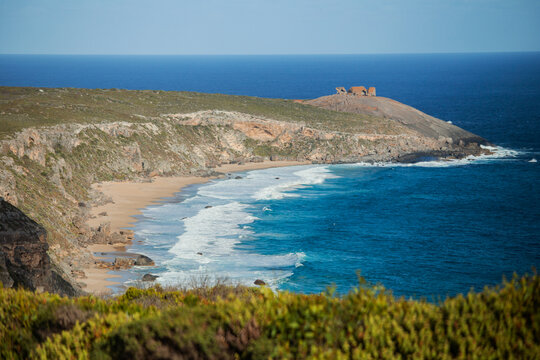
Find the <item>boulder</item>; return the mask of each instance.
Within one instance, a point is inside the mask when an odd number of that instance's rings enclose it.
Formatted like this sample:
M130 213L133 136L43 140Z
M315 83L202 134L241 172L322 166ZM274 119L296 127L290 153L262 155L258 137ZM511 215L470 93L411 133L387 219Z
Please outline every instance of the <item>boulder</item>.
M125 239L129 241L134 239L134 232L133 230L129 230L123 229L125 230L120 230L119 232L121 236L125 237Z
M150 274L146 273L148 274L143 275L142 280L143 281L153 281L157 279L158 277L158 276Z
M116 257L112 265L113 269L121 269L128 268L132 267L135 263L137 261L133 258L129 257Z
M258 286L266 285L266 284L263 280L259 279L256 279L254 282L255 285L260 285Z
M142 255L137 255L137 257L135 259L134 265L139 266L151 266L155 265L154 261L150 258L148 256Z

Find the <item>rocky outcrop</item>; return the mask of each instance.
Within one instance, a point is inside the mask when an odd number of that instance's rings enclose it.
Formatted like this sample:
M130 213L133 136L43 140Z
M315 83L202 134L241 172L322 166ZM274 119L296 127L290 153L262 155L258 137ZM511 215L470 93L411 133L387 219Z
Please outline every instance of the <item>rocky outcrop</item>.
M32 290L55 292L60 294L73 296L78 294L78 290L65 280L52 268L49 256L47 252L49 246L47 242L47 234L46 230L14 206L0 198L0 279L4 287L20 287Z
M331 95L304 102L313 106L339 111L359 114L377 117L383 120L400 124L413 131L417 136L432 139L441 140L448 143L453 148L458 148L465 149L469 144L477 148L480 143L486 145L489 143L483 138L451 124L426 114L414 108L391 99L383 97L356 97L348 96L346 97Z

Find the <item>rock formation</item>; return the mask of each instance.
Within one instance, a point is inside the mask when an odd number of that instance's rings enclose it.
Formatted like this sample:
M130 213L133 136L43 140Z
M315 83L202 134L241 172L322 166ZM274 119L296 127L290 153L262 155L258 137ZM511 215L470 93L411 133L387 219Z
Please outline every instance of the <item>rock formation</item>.
M353 95L360 96L366 96L367 94L367 89L363 86L354 86L350 88L349 87L348 93Z
M350 87L348 91L343 87L336 87L336 91L338 95L343 95L347 94L357 96L376 96L376 91L375 87L371 87L367 89L363 86L352 86L354 87Z
M47 253L49 246L47 242L47 233L45 229L27 216L21 211L0 197L0 279L4 287L21 287L32 290L55 292L60 294L73 296L79 294L77 290L52 269L50 259Z

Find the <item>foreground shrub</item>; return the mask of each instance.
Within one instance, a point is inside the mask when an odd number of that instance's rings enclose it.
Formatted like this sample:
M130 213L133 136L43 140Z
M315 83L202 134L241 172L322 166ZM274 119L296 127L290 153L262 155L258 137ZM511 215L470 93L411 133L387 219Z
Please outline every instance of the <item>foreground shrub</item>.
M179 358L194 359L198 358L219 359L234 358L234 354L246 354L250 344L261 335L261 329L252 317L248 322L221 308L210 306L208 307L182 308L168 311L158 316L128 323L115 329L104 341L98 343L93 353L93 358L108 359L164 359Z
M284 292L275 293L266 288L256 289L228 287L175 291L165 290L159 287L141 290L132 288L117 299L105 300L89 297L70 299L48 294L37 294L21 290L0 290L0 358L117 359L177 359L282 358L364 359L377 358L537 358L540 353L540 278L536 275L513 279L499 287L448 299L439 304L395 298L383 289L360 287L340 298L331 294L307 295Z

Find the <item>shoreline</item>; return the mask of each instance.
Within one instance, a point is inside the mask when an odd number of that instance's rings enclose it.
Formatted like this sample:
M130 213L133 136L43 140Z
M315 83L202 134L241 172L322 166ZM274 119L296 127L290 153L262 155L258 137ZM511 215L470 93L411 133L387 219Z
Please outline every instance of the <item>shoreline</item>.
M142 209L150 205L162 202L164 198L171 197L189 185L204 183L220 177L182 176L164 177L159 176L153 178L148 182L124 181L111 181L92 184L92 188L100 191L112 199L112 202L92 207L89 213L90 217L85 224L91 227L97 227L103 223L110 223L110 232L117 232L121 230L131 228L137 220L134 216L141 214ZM115 274L113 270L101 268L93 265L83 267L86 278L78 280L86 286L82 290L95 295L109 294L113 291L108 287L122 284L114 279L123 277L119 274ZM239 164L225 164L215 168L213 170L224 174L279 167L306 165L312 164L311 162L289 161L268 161ZM91 244L86 247L93 254L97 252L117 252L121 253L126 251L126 244ZM100 258L94 255L95 260Z

